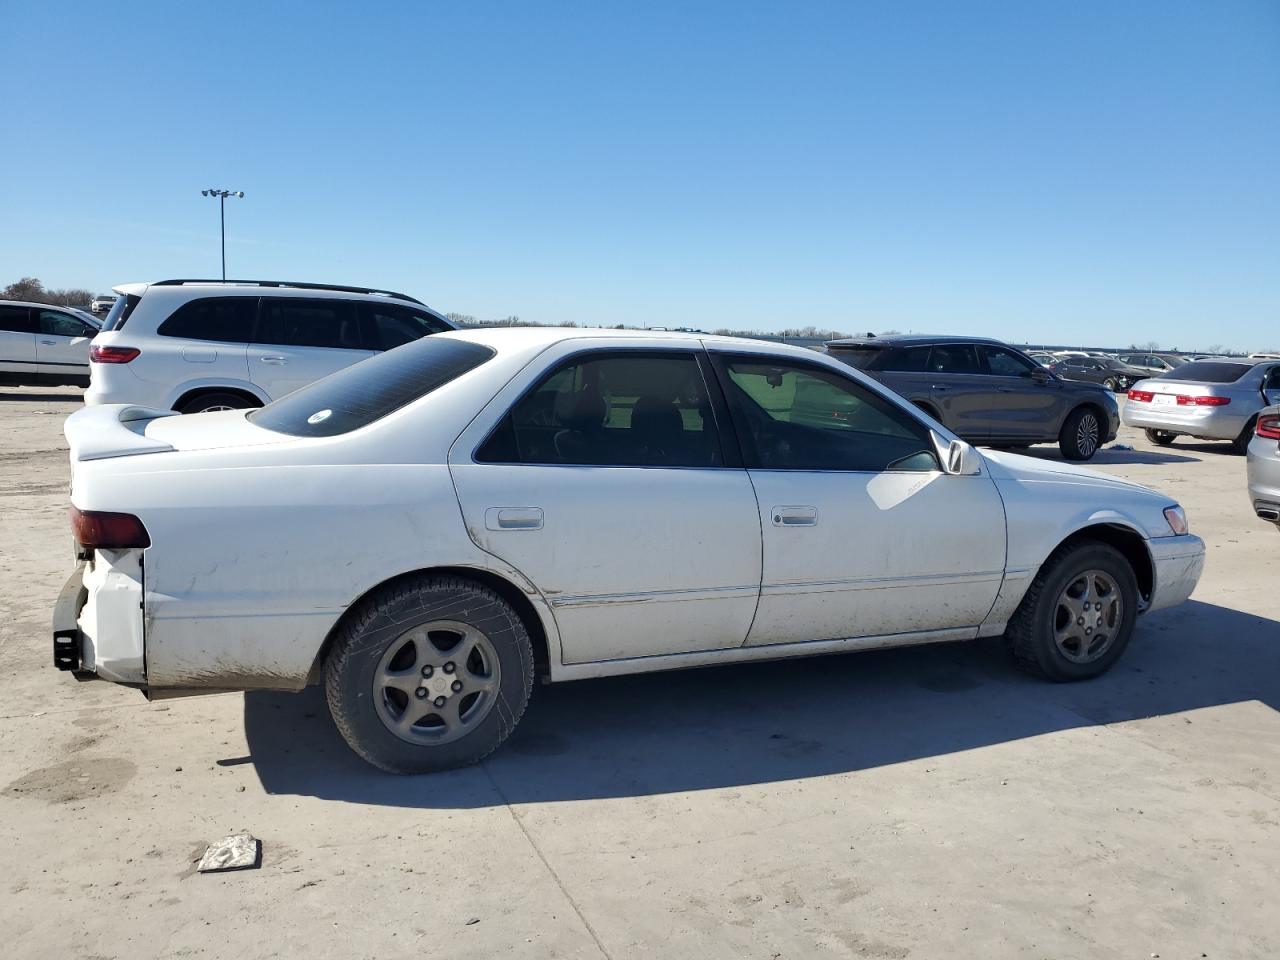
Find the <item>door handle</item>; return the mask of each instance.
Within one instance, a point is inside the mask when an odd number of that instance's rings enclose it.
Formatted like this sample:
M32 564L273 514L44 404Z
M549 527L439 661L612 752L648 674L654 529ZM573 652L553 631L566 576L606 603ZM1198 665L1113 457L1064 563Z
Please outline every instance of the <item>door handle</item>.
M947 385L943 384L931 384L931 389L939 391L945 391L949 389Z
M264 356L260 358L260 362L273 365L286 365L288 362L288 358L281 356Z
M490 530L537 530L542 529L544 521L544 514L542 509L538 507L514 508L503 508L491 507L486 510L486 528Z
M43 339L38 342L43 345L56 345L58 341L52 340L43 340Z
M781 527L802 526L816 526L818 521L818 512L816 507L797 505L774 506L771 511L772 525Z

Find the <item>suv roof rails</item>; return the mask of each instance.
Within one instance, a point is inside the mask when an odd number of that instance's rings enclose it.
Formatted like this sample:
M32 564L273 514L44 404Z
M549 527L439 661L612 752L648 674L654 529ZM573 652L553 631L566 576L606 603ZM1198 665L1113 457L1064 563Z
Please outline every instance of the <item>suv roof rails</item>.
M181 278L152 282L152 286L176 286L190 284L202 284L290 288L314 290L323 290L374 295L381 295L426 306L420 300L402 293L387 290L336 284L268 280L229 280L190 278Z

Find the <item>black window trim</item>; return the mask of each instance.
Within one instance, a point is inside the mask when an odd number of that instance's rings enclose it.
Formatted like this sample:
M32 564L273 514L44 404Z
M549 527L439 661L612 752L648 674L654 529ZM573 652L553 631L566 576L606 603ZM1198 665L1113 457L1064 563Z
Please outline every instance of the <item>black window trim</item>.
M856 388L872 394L923 428L931 440L934 430L918 416L916 409L905 401L901 402L839 369L806 359L769 353L754 353L747 351L715 349L708 352L727 410L742 461L745 465L745 454L740 452L750 448L751 439L744 436L747 428L733 412L732 405L727 403L727 387L731 382L726 364L735 360L751 363L774 362L822 372L852 384ZM778 473L801 473L876 476L886 473L905 474L918 474L924 471L890 470L870 471L822 468L746 467L750 471ZM937 451L931 442L928 450L934 462L936 472L944 472Z
M643 347L584 347L557 358L537 379L506 406L480 440L474 444L468 455L470 462L480 466L517 466L559 469L666 470L743 470L743 460L737 435L719 381L704 345L662 347L646 343ZM712 430L721 455L721 463L714 466L625 465L605 464L561 464L536 462L479 460L476 455L498 431L517 406L568 365L585 357L600 359L673 356L692 355L697 362L712 409Z

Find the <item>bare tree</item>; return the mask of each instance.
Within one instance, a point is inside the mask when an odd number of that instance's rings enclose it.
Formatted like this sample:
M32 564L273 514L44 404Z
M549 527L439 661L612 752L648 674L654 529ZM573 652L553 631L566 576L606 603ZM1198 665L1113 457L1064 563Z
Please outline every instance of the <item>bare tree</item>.
M24 277L0 291L0 298L5 299L88 308L93 296L90 291L78 288L62 289L46 289L38 278Z

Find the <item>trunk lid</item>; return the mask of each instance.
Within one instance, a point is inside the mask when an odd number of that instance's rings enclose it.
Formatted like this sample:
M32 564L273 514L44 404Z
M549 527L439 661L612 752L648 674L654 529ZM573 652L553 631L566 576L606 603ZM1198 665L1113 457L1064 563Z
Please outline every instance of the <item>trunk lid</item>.
M246 418L246 410L233 410L181 416L175 412L132 405L115 404L87 407L70 415L64 427L64 434L70 446L72 463L123 457L288 442L290 437L254 426Z

